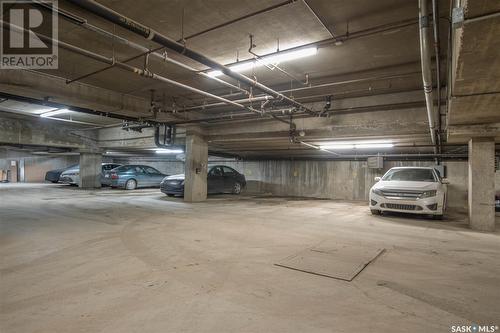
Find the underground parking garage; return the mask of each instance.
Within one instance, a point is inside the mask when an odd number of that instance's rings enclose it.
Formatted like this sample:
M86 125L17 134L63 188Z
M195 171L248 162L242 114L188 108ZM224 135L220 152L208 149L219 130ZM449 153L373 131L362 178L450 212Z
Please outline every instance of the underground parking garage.
M217 1L111 1L107 0L3 1L2 6L2 36L0 51L0 332L401 332L495 332L499 331L500 267L500 62L500 4L496 1L383 0Z

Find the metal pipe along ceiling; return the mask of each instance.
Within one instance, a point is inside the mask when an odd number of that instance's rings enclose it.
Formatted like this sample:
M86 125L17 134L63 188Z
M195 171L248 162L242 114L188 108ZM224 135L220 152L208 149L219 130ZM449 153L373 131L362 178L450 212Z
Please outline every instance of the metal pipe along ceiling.
M148 48L96 26L89 23L86 20L75 15L61 10L62 9L56 9L56 13L61 17L69 21L90 31L94 32L137 50L142 51L145 55L147 52L161 61L165 61L212 80L228 87L239 91L247 95L251 94L248 91L230 83L209 75L185 64L168 57L167 53L163 54L152 51ZM49 5L37 1L36 3L45 8ZM112 67L111 66L101 70L103 71ZM130 59L121 61L125 63ZM78 79L71 80L71 82L77 81ZM52 6L47 7L52 10Z
M334 86L361 82L391 79L407 77L412 75L421 74L421 71L414 71L397 74L389 75L381 75L355 79L324 83L310 86L283 90L278 91L281 93L294 92L306 91L314 89L326 88ZM238 99L233 101L240 103L247 103L265 101L270 99L271 97L267 95L263 95L261 96L256 96L249 98ZM182 109L179 111L185 111L208 108L213 107L223 106L223 103L211 103L207 104L202 104L189 106ZM332 93L331 93L325 95L337 95ZM224 95L220 97L229 97L228 95ZM306 96L309 97L316 97L314 96Z
M175 51L185 56L209 67L215 70L219 70L226 75L242 82L270 95L274 98L287 103L311 113L313 112L300 103L266 86L239 73L233 71L221 63L217 62L198 52L188 48L184 45L166 36L155 31L148 27L114 11L92 0L70 0L68 1L83 8L92 13L118 25L145 38Z
M190 35L183 38L185 40L191 39L199 36L206 33L211 32L220 28L226 27L237 22L253 17L258 15L263 14L278 8L297 2L299 0L289 0L282 2L260 10L256 11L234 19L215 26L209 28L204 30Z
M251 107L248 107L243 105L207 92L181 83L156 74L149 71L134 67L130 65L116 61L112 58L109 58L87 50L78 47L61 41L55 40L47 36L41 34L35 33L36 36L49 43L56 44L62 48L67 50L107 64L112 64L117 67L142 76L153 79L175 86L182 88L201 95L221 101L227 104L235 106L239 108L261 114L262 112ZM0 20L1 24L25 32L27 31L23 28Z
M181 83L156 74L149 71L134 67L130 65L116 61L112 58L108 58L99 54L89 51L67 43L53 39L47 36L33 32L40 39L49 43L56 44L62 48L67 50L107 64L112 64L117 67L139 75L144 77L154 79L169 84L212 98L219 100L227 104L236 106L239 108L247 110L253 113L263 115L291 126L295 128L295 124L290 120L283 119L271 113L265 113L252 107L242 105L242 104L220 97L204 91ZM23 28L17 26L0 20L1 25L9 26L20 31L24 32L28 31Z
M132 117L105 111L101 111L92 109L74 106L67 106L69 105L46 100L41 100L34 98L23 96L15 95L3 92L0 92L0 97L5 98L5 100L12 100L27 103L40 105L47 106L59 109L67 109L71 111L93 115L105 117L109 117L123 120L132 121L136 121L139 119L136 117ZM148 120L148 122L156 123L157 121L152 120Z
M436 70L436 79L437 93L436 91L437 99L437 108L436 112L438 117L437 132L438 147L440 153L442 143L441 130L442 130L441 107L441 71L440 67L441 63L440 56L440 47L439 24L439 7L437 0L432 0L433 16L433 27L434 43L434 47Z
M422 75L425 97L430 132L432 144L436 145L436 132L435 117L433 101L431 59L430 47L429 30L429 21L428 0L419 0L420 43Z

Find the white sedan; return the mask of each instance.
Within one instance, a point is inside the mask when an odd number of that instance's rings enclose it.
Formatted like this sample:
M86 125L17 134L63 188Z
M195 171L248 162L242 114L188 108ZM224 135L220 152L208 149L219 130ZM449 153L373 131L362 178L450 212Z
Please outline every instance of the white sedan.
M442 218L446 208L447 186L448 182L446 179L442 179L434 168L430 167L395 167L387 171L382 178L376 176L377 183L371 188L369 196L370 201L369 206L372 214L380 215L383 211L403 212L407 213L432 215L436 219Z
M80 169L79 164L73 167L62 172L59 178L59 182L66 184L77 185L79 184L79 179ZM110 186L110 178L105 178L104 173L113 169L121 166L120 164L110 163L102 163L101 181L102 185Z

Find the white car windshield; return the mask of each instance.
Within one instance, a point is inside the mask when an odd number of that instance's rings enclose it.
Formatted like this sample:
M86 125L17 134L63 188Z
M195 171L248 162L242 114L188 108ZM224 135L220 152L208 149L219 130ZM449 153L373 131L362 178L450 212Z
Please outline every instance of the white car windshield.
M394 169L390 170L386 173L382 179L384 181L406 181L427 182L437 182L433 171L429 169L415 169Z

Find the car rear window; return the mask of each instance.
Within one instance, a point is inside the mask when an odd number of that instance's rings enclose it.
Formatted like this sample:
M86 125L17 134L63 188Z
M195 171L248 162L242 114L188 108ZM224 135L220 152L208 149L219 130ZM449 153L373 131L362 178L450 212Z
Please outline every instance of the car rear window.
M126 166L121 166L115 169L113 169L117 172L127 172L132 170L135 166L125 165Z
M160 174L160 172L154 168L147 166L144 167L144 168L146 171L147 172L151 174Z
M388 171L386 175L381 180L388 181L410 181L431 182L435 182L436 179L432 170L428 169L394 169Z
M108 171L113 169L119 166L120 165L112 164L105 164L107 165L103 165L102 168L104 171Z

